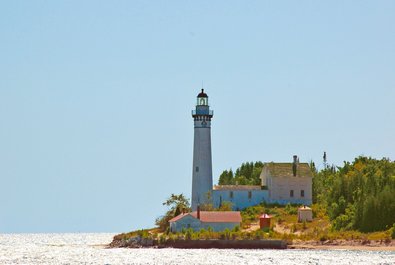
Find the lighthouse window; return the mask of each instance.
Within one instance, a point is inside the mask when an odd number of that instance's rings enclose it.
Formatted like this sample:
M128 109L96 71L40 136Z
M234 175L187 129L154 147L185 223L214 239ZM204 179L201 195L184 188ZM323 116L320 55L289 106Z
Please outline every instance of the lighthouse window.
M199 172L199 167L197 167L195 168L196 172Z

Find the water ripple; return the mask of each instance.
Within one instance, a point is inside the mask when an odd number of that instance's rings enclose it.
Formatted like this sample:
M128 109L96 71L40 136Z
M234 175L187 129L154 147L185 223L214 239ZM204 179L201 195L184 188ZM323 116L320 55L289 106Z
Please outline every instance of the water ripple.
M111 242L113 234L1 234L0 239L0 264L106 264L110 265L117 264L186 264L190 265L197 264L212 264L225 265L248 264L342 264L395 264L395 251L369 251L347 250L257 250L211 249L207 250L199 249L188 250L176 249L107 249L102 246Z

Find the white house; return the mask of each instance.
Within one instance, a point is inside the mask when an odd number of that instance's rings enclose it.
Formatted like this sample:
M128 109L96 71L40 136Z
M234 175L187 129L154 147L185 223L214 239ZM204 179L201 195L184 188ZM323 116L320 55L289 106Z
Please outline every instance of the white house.
M231 230L236 226L240 226L242 219L239 211L200 211L198 207L198 210L193 212L181 214L169 220L171 232L179 232L183 229L187 229L191 228L195 231L198 231L202 229L208 229L210 226L212 230L217 232L225 230L227 228Z
M307 205L312 205L312 173L308 163L300 163L296 155L294 159L293 163L265 163L262 170L261 177L263 187L268 190L268 199L270 203L275 203L284 204L291 203Z
M284 205L290 203L295 204L312 205L312 173L308 163L299 163L298 157L294 155L293 162L289 163L282 163L268 162L264 164L260 177L261 179L261 186L237 185L218 185L213 187L212 194L212 199L214 207L219 207L225 202L230 202L233 210L241 210L247 207L257 205L263 202L270 203L278 203Z

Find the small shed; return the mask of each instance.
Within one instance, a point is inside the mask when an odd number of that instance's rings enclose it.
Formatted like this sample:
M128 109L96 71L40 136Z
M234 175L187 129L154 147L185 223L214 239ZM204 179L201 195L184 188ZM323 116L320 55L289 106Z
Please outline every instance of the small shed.
M312 221L313 217L312 213L312 209L310 207L304 206L299 208L298 209L298 222L311 221Z
M270 224L271 220L272 217L270 215L263 213L265 214L263 214L259 217L260 223L260 228L262 229L266 228L270 228Z

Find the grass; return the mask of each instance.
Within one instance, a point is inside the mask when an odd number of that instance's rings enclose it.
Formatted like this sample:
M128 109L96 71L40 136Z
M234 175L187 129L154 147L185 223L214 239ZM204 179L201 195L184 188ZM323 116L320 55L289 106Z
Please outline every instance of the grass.
M137 230L125 233L122 233L114 236L114 240L126 240L130 238L140 236L144 238L153 237L157 237L159 233L159 229L157 228L151 228L149 229L145 229Z
M266 236L269 238L280 238L286 240L292 240L296 239L304 241L348 240L375 241L384 241L388 242L391 238L391 230L367 233L363 233L358 231L335 231L333 230L328 216L327 216L325 208L320 205L312 205L313 215L313 222L298 222L297 217L297 205L288 205L284 206L276 205L260 205L247 208L242 213L243 221L242 225L243 229L248 229L255 225L259 224L259 217L263 212L272 215L271 226L270 230L273 232Z
M249 207L242 211L241 210L242 220L241 228L237 228L233 230L227 230L220 232L215 232L203 229L195 232L190 228L179 233L160 233L158 228L139 230L121 234L115 236L113 240L126 240L132 237L140 236L144 238L151 238L158 239L163 242L167 240L185 239L192 240L215 239L227 239L231 240L252 239L281 239L291 242L292 240L311 241L346 240L359 240L363 242L376 241L380 241L391 242L392 228L386 231L368 233L364 233L357 231L334 231L325 210L322 206L316 205L312 206L314 218L312 222L305 222L301 223L297 221L297 205L289 205L285 206L275 205L256 205L258 206ZM259 217L263 212L272 215L271 223L271 227L265 231L259 230Z

